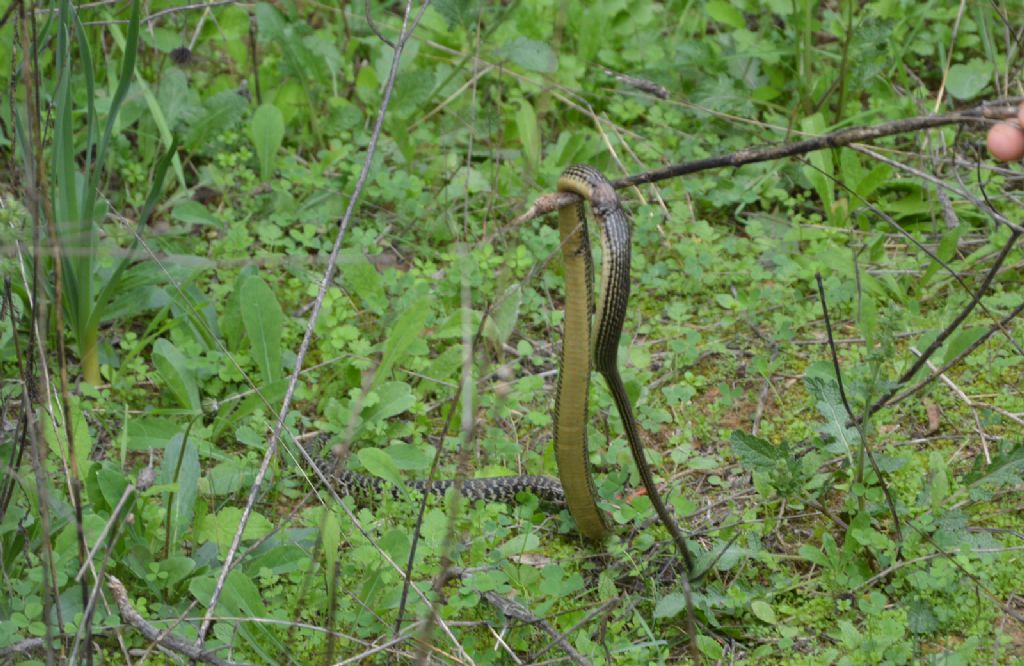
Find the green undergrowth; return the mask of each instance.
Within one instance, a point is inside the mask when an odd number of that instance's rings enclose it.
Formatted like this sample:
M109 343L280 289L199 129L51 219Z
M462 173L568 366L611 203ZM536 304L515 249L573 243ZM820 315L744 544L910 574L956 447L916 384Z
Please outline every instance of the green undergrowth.
M553 512L528 494L516 505L432 499L422 517L407 599L402 586L420 506L414 491L367 506L339 505L296 460L294 437L318 430L343 446L345 467L387 480L425 478L439 450L439 477L557 473L550 439L564 288L554 216L511 224L572 163L591 163L613 178L687 160L930 112L954 110L1018 92L1020 49L1003 33L1024 16L1012 3L986 4L871 2L447 2L434 2L406 47L370 174L320 312L276 456L251 515L205 645L238 662L316 663L353 657L397 635L406 636L365 661L408 660L423 649L438 663L535 663L567 656L597 664L686 662L692 637L703 660L739 664L1019 664L1024 645L1020 600L1022 449L1021 324L1016 319L922 391L852 429L831 359L815 276L821 273L847 402L857 416L888 390L969 300L1011 234L974 202L922 180L848 148L692 175L619 192L633 222L632 297L619 357L655 471L697 557L693 600L698 636L688 637L682 562L644 495L604 382L592 381L590 441L598 491L615 527L606 544L582 543L567 512ZM94 564L124 582L133 605L151 624L193 642L263 458L338 227L359 173L393 56L356 6L285 2L178 10L144 22L124 101L115 99L125 63L126 8L85 7L69 25L68 70L57 69L57 19L38 15L39 98L66 123L42 141L43 172L73 200L98 173L90 262L72 278L111 288L97 315L98 381L81 381L83 333L65 316L71 399L63 404L55 353L43 381L29 304L56 296L53 283L33 285L33 258L44 283L55 271L49 252L33 249L33 223L46 235L46 206L33 222L27 85L19 65L0 74L15 103L0 108L0 241L12 295L1 326L0 555L7 594L0 601L0 649L42 637L61 655L84 658L80 543L101 544ZM999 169L983 155L983 128L953 126L879 139L874 148L989 203L1010 221L1021 224L1019 163ZM1022 253L1013 249L980 306L931 358L936 366L954 358L1020 303ZM149 642L123 622L109 597L89 618L97 655L114 664ZM0 26L0 61L22 63L19 51L14 18ZM378 28L393 39L401 22L391 4L369 3ZM114 109L106 164L90 163L98 140L90 125L107 123ZM546 622L561 638L498 608L503 598ZM617 72L665 87L664 101L612 76ZM59 345L53 318L42 328L47 354ZM146 465L153 465L153 484L132 492ZM152 0L142 12L172 10L177 3ZM49 449L37 471L28 445ZM65 254L82 249L74 235L60 240ZM81 523L70 487L81 482ZM136 229L155 188L153 215ZM443 565L455 573L433 590ZM44 650L19 653L45 663Z

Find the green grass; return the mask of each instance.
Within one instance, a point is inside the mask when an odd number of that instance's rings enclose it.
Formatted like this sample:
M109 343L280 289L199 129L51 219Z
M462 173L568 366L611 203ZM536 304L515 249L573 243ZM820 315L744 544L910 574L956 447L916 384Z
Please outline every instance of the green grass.
M38 83L17 66L0 74L15 103L0 107L1 268L12 284L0 329L0 456L0 560L8 594L0 602L0 649L34 637L84 660L85 641L79 547L102 540L95 563L124 582L133 605L155 626L193 642L266 448L340 219L354 188L391 62L391 49L372 32L358 4L351 6L284 3L183 10L125 26L138 4L37 13ZM969 290L862 202L884 212L975 289L1010 236L980 206L934 185L848 148L620 190L634 225L633 293L619 357L655 469L706 574L694 587L698 650L708 662L804 664L1021 664L1022 441L1021 324L1016 318L921 394L874 414L862 432L846 429L814 276L822 275L846 393L855 414L880 396L970 300ZM1019 93L1020 48L1005 32L1024 18L1014 3L983 4L866 2L467 3L434 2L405 49L374 163L318 321L286 423L288 436L320 430L349 445L348 467L386 477L424 478L439 447L441 477L452 477L461 458L470 475L555 473L550 434L563 295L557 231L552 217L511 224L571 163L588 162L614 177L772 142L969 106ZM679 556L644 497L609 395L594 381L590 435L598 488L616 525L611 541L599 546L580 542L569 519L528 500L518 505L429 503L411 576L446 625L422 635L428 604L413 592L402 615L407 637L367 661L409 660L424 644L441 663L541 662L567 656L592 663L676 663L690 658ZM353 657L396 635L404 568L419 507L414 498L340 507L283 454L271 466L205 643L235 661L300 664ZM1019 225L1020 164L998 166L983 154L984 126L927 130L878 140L873 149L973 194ZM932 358L940 366L1020 303L1023 254L1013 249L980 306ZM97 657L117 664L149 642L122 621L109 595L89 619ZM0 61L22 63L21 40L17 13L0 28ZM510 599L566 636L571 653L542 629L497 610ZM370 3L377 28L393 40L402 21L392 5ZM642 78L670 92L664 101L613 78L614 72ZM66 332L69 393L61 398L59 350ZM444 559L464 573L430 592ZM72 449L81 486L81 519L70 491ZM154 484L134 494L129 486L151 461ZM466 368L463 344L486 314ZM47 250L52 219L63 261ZM33 442L50 450L39 466L28 448ZM155 0L142 9L154 14L178 5ZM36 646L20 656L46 662L47 652ZM46 188L31 185L39 156ZM883 475L861 462L867 445Z

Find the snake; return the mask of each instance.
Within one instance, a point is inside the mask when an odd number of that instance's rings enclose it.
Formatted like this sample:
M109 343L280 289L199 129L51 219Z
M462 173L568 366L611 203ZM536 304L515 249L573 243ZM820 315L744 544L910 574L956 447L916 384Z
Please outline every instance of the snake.
M693 566L679 529L662 501L646 459L636 420L618 368L618 345L627 312L630 292L631 232L629 220L610 181L599 171L585 164L567 167L558 179L557 191L578 194L579 200L558 210L559 232L565 277L565 300L561 349L554 412L554 446L559 479L543 476L511 476L469 479L461 482L461 491L465 498L509 502L526 490L548 504L567 507L583 537L595 541L605 540L610 530L608 518L598 504L598 494L591 471L587 432L590 379L592 368L603 376L617 409L639 474L654 508L678 544L691 571ZM337 470L321 458L316 463L338 493L363 498L389 492L386 481L347 470ZM599 229L602 257L599 299L595 306L593 291L594 266L584 200L589 202ZM408 488L441 496L456 482L449 480L405 482ZM398 498L401 489L390 487L391 495Z

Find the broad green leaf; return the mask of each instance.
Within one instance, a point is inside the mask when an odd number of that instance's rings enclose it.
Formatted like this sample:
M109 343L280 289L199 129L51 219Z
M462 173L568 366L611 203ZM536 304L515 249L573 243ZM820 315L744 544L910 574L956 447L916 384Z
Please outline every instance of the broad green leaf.
M179 204L174 207L171 214L173 218L188 225L211 226L220 227L221 223L206 207L195 201L187 201Z
M431 465L433 456L421 448L413 445L400 442L389 446L387 450L397 467L403 470L427 470Z
M705 10L710 17L714 20L735 29L743 29L747 26L744 17L741 11L725 0L710 0L706 5Z
M233 539L241 520L242 509L237 507L227 507L218 512L208 514L198 521L195 537L197 542L211 541L217 545L221 554L225 554ZM269 533L273 529L273 525L268 519L258 512L251 512L243 533L243 540L252 540L261 538Z
M222 496L237 493L245 485L250 484L255 473L250 465L243 464L238 458L232 458L215 466L207 472L205 479L208 484L208 492L215 496Z
M969 100L979 95L991 81L994 65L979 59L973 59L965 64L956 64L950 67L947 79L947 88L951 96L961 100Z
M226 579L218 604L218 612L226 617L243 618L253 618L268 617L272 615L263 603L259 589L247 575L237 569L231 571ZM280 659L274 659L271 654L287 654L287 649L267 625L256 622L242 622L222 621L215 624L215 632L220 640L232 640L239 634L259 657L260 661L275 663ZM189 584L189 591L205 608L209 605L216 583L215 576L206 576L192 579ZM223 626L222 632L216 633L216 626Z
M541 156L541 134L534 108L529 102L524 100L520 103L520 107L515 116L516 124L522 148L524 158L531 173L537 173Z
M184 140L184 148L190 152L202 149L216 138L218 134L233 127L240 119L246 108L246 101L242 96L232 90L225 90L214 95L204 102L204 112L190 124Z
M93 440L88 428L88 424L83 416L80 401L77 397L72 397L71 406L71 421L74 450L75 462L82 477L87 475L91 464L90 456L93 446ZM55 449L66 463L70 464L69 448L66 431L62 418L62 406L53 404L53 413L58 420L56 431L52 419L42 419L45 436L51 447ZM58 402L55 397L54 403Z
M389 302L382 276L364 255L356 250L342 251L338 259L337 265L342 277L345 289L357 299L369 310L379 316L385 314L389 307Z
M943 503L950 491L950 483L944 455L934 450L929 456L929 472L931 477L931 481L929 491L932 514L936 516L940 515L943 511Z
M340 548L341 544L340 525L338 517L336 513L337 507L324 507L324 516L321 536L323 547L323 551L327 567L326 572L334 572L335 568L335 564L341 552Z
M682 612L686 609L686 600L684 595L680 593L671 593L659 599L654 609L653 616L655 619L668 618L672 618Z
M524 532L513 537L499 547L499 551L503 556L507 557L525 552L534 551L540 549L540 538L533 532Z
M810 165L802 167L802 172L814 188L819 197L826 212L828 219L832 222L834 215L835 185L832 179L835 175L835 170L831 150L820 150L809 153L806 157ZM820 135L825 133L827 129L824 119L820 113L804 118L801 124L804 131L812 135Z
M240 303L241 287L244 282L251 277L258 275L258 269L253 265L246 265L240 272L234 283L234 287L224 306L224 310L219 322L221 330L224 336L229 351L238 351L244 338L245 330L243 323Z
M260 166L261 180L269 181L273 173L276 154L282 143L285 129L284 119L280 110L272 104L265 103L258 108L254 114L250 124L250 135L253 141Z
M723 647L713 638L699 633L696 641L701 653L713 661L721 660L724 653Z
M484 328L484 334L487 338L500 345L506 343L514 330L519 316L519 311L522 300L522 290L517 282L506 289L497 306L492 312Z
M558 70L558 56L547 43L523 37L519 37L499 49L498 55L527 70L544 73L552 73Z
M775 612L772 606L767 602L760 600L756 600L751 603L751 610L756 617L767 624L775 624L777 620Z
M943 363L949 362L984 335L987 329L984 327L970 327L958 331L947 343Z
M162 338L153 343L152 360L162 381L171 391L181 406L191 412L198 412L201 406L198 387L194 373L187 360L178 348L168 340Z
M829 561L821 551L807 544L804 544L799 547L799 555L809 562L825 567L829 565Z
M157 563L158 570L167 575L163 585L165 589L169 589L187 577L195 568L196 562L192 559L183 555L172 555L167 558Z
M167 442L180 430L180 426L173 420L156 417L133 418L127 422L125 435L126 435L128 449L134 451L164 448Z
M403 485L399 472L398 467L387 452L377 448L364 448L357 453L360 461L366 468L369 473L393 484L400 487Z
M159 480L163 484L176 484L177 490L169 497L165 498L167 517L170 533L170 543L173 549L179 547L187 531L191 528L197 495L200 470L197 448L192 438L185 440L185 433L179 432L169 440L165 449Z
M940 624L933 611L931 605L927 602L920 599L915 599L908 604L907 609L907 624L911 633L917 635L930 633L939 628Z
M239 302L242 321L251 345L252 355L260 371L265 385L269 385L281 377L281 335L284 317L273 291L259 276L253 276L241 283Z
M112 510L119 502L125 489L128 485L130 481L121 470L104 466L96 470L96 480L98 488L108 510Z
M875 295L865 290L861 299L860 316L858 320L859 329L866 341L866 348L873 349L880 329L878 310Z
M431 301L427 297L410 301L408 308L399 317L389 331L385 342L381 360L373 381L375 387L381 384L389 378L392 370L405 356L410 346L422 336L426 323L431 311Z

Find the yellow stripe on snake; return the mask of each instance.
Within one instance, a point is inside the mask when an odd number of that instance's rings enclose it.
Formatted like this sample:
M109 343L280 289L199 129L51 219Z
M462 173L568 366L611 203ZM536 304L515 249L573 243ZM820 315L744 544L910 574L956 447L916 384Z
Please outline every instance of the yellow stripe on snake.
M602 255L600 298L594 318L597 334L592 336L591 313L594 309L593 294L594 270L586 216L582 200L559 210L559 223L566 287L561 357L554 413L556 457L560 481L549 477L521 476L472 479L463 483L462 494L475 499L511 501L518 492L528 490L549 503L567 505L582 536L597 541L606 537L610 528L605 514L597 505L597 495L591 473L587 437L589 380L592 366L605 378L621 418L632 453L651 502L683 551L689 569L693 569L682 537L661 500L647 464L631 405L618 371L617 356L618 344L627 310L630 287L630 224L612 185L598 170L582 165L567 168L558 179L558 191L574 193L589 201L600 232ZM335 485L338 493L364 496L385 491L386 482L349 471L333 471L323 462L321 469ZM432 481L429 491L442 494L452 485L451 481ZM426 481L409 482L409 486L420 491L427 490Z

